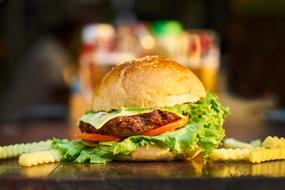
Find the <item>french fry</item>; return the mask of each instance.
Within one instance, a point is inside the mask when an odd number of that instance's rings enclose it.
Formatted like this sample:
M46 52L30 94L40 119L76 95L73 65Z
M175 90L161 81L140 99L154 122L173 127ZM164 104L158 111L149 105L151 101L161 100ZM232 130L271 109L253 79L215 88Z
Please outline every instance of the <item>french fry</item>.
M242 160L248 160L249 154L252 149L244 148L227 149L221 148L222 149L217 149L213 150L213 151L210 155L210 159L213 160L235 160L233 161Z
M280 137L276 137L268 136L262 143L262 147L271 148L285 148L285 139L282 137L278 138Z
M225 160L223 161L232 160L230 161L246 160L252 163L259 163L268 161L273 160L280 160L285 159L285 140L284 138L274 137L268 136L261 144L261 140L258 139L253 141L250 143L251 144L236 140L232 138L225 139L224 144L224 145L226 149L223 148L219 149L215 149L210 155L210 159L213 160Z
M19 157L19 161L18 162L20 166L31 166L38 165L42 164L49 163L57 162L61 160L62 156L61 152L57 150L50 150L46 151L43 151L35 152L24 154L23 154Z
M40 151L47 150L51 149L51 146L52 140L45 140L47 141L42 141L38 142L23 144L19 144L4 146L0 147L0 159L4 159L16 157L20 156L22 154L28 153L36 151Z
M255 148L262 146L261 145L261 140L259 139L254 139L256 140L253 140L249 143Z
M224 147L227 148L253 148L253 146L251 144L236 140L237 139L232 138L228 138L224 140Z
M219 149L215 149L210 155L210 159L216 161L214 160L233 161L246 160L252 163L259 163L267 161L276 160L280 160L285 159L285 148L273 148L257 147L259 148L251 149L245 149L247 148L239 149L223 149L225 148Z
M249 155L249 161L253 163L257 163L274 160L278 160L285 159L285 148L270 148L260 147L251 151Z

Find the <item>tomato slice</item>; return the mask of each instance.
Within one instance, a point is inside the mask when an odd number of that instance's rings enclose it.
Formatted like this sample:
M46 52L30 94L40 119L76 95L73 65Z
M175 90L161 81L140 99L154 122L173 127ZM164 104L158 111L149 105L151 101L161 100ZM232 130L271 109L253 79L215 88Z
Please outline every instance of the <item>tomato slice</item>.
M183 118L179 120L167 124L157 128L140 134L140 135L151 136L156 136L166 132L175 130L183 126L188 122L189 118L188 117L184 117L186 118Z
M75 132L75 137L80 138L85 140L96 141L117 141L122 139L121 137L117 136L106 135L96 134L85 133L77 132L76 134Z

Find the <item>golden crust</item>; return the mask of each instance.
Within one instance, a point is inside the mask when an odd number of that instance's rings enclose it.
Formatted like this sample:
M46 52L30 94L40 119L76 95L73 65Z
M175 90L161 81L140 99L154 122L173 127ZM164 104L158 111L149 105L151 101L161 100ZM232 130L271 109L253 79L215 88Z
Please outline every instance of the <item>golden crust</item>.
M112 68L105 76L94 92L93 105L93 111L108 111L114 109L119 109L122 107L145 107L152 108L164 106L171 106L176 104L180 104L188 102L194 102L205 96L205 90L200 80L187 68L169 59L157 56L148 56L141 58L123 63Z

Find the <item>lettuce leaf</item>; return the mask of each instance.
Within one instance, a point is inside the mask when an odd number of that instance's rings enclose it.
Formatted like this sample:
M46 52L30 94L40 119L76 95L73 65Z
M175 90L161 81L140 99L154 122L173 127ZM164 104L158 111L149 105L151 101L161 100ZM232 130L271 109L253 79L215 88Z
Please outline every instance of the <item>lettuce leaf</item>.
M177 155L183 155L199 147L204 153L204 157L207 158L210 152L220 144L224 136L224 130L222 127L224 119L229 113L229 109L221 104L215 95L208 92L206 97L194 103L187 103L173 106L160 108L160 109L185 115L189 115L190 119L186 126L180 129L162 134L160 135L151 137L147 136L131 136L120 142L104 143L99 143L94 146L96 147L89 147L81 142L79 141L53 140L53 147L59 150L63 153L63 159L67 161L71 161L79 163L83 163L87 162L94 163L104 163L109 162L118 156L123 155L128 155L130 154L139 147L147 147L153 145L167 149ZM140 108L127 108L129 112L133 109L137 110ZM115 111L119 112L120 110Z

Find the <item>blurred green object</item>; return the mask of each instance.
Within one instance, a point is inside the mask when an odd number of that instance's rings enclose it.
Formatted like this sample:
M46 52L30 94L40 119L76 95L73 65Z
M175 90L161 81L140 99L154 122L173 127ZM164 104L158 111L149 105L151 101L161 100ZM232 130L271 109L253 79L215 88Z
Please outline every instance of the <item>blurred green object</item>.
M178 35L182 33L183 29L183 27L181 23L177 21L169 20L160 20L162 21L157 21L153 22L152 27L152 32L157 36L174 35Z

